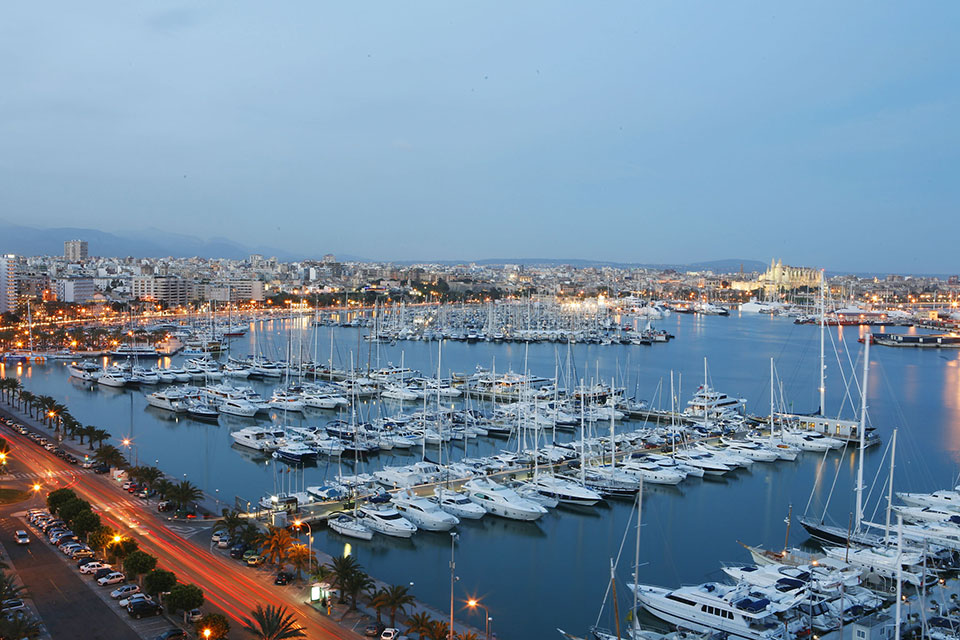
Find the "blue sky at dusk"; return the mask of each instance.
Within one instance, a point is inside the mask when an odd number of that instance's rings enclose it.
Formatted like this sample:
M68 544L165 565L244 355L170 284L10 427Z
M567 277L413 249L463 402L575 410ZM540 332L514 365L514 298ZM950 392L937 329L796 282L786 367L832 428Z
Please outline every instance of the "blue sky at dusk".
M189 2L95 2L4 3L0 22L0 219L40 226L74 226L124 230L154 227L300 251L346 253L377 259L579 258L638 262L682 262L737 257L864 271L956 272L960 216L959 4L952 2L605 2Z

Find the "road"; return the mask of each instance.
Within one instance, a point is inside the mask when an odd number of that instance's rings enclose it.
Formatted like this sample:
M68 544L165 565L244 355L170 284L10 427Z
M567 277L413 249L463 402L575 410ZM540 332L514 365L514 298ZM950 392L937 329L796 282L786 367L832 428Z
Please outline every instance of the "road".
M140 636L85 583L79 572L63 561L54 548L42 539L37 539L36 531L30 530L31 544L24 546L13 544L13 533L19 529L27 529L26 525L12 514L29 508L42 507L42 500L36 499L0 508L0 534L3 538L8 555L47 629L52 638L83 638L93 640L140 640ZM84 620L84 633L78 633L77 620Z
M97 508L103 523L136 540L140 548L157 557L160 567L173 571L183 581L193 583L203 589L206 599L233 619L234 628L258 605L286 606L306 631L308 638L360 640L363 636L344 628L281 590L255 580L248 567L209 550L209 538L202 536L203 544L197 544L188 536L196 531L192 527L169 523L152 510L151 505L132 496L107 477L81 471L34 444L26 437L5 428L2 435L10 442L11 455L27 467L43 474L41 481L44 493L63 487L70 487Z

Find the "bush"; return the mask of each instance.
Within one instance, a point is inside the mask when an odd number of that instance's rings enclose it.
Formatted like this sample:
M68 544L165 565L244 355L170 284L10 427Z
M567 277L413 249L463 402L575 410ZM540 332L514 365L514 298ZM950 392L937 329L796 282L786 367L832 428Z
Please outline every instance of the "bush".
M188 611L195 608L199 608L204 603L204 595L202 589L192 584L177 583L171 588L169 595L164 599L171 612L180 611Z
M198 638L202 638L204 629L210 629L211 633L209 637L213 640L219 640L226 637L230 630L230 625L228 620L225 616L215 613L207 613L200 621L196 623L196 633Z
M159 569L154 569L147 574L143 580L144 590L147 594L154 595L171 591L177 583L175 573Z

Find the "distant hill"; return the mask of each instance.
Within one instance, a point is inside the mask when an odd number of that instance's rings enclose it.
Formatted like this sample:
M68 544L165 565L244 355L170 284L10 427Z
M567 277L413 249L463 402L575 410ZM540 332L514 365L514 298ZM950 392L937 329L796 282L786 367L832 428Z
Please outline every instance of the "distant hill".
M767 264L761 261L748 259L725 259L684 264L678 263L634 263L581 259L525 258L516 258L512 259L491 259L451 261L434 261L438 264L475 264L489 266L508 264L520 264L528 266L556 266L567 265L578 267L646 268L660 270L673 269L679 271L712 271L716 273L734 273L739 272L742 266L744 273L761 272L766 270ZM403 261L404 264L429 261Z
M248 247L225 238L202 239L192 236L151 229L140 232L120 232L112 233L88 228L64 227L44 229L12 224L0 220L0 253L14 253L22 255L63 255L63 241L77 239L88 241L90 256L123 257L127 256L144 257L195 257L242 259L253 253L259 253L286 261L302 258L283 250L266 247Z

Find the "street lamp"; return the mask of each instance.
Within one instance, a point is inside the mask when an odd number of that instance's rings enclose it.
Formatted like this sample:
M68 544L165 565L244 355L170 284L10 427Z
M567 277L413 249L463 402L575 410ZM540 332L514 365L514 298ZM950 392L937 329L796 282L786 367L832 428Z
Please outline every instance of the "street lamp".
M203 631L203 635L205 639L209 639L211 637L211 633L212 633L210 628L205 628Z
M467 601L467 606L472 609L480 608L483 609L485 618L485 636L486 640L489 640L490 636L490 623L492 619L489 615L489 611L486 606L482 605L478 600L472 598Z
M298 519L293 522L293 526L297 529L299 534L300 526L306 525L308 529L308 548L310 552L310 556L308 560L308 570L312 569L312 558L313 560L312 543L313 538L312 533L312 528L309 522L303 521Z

